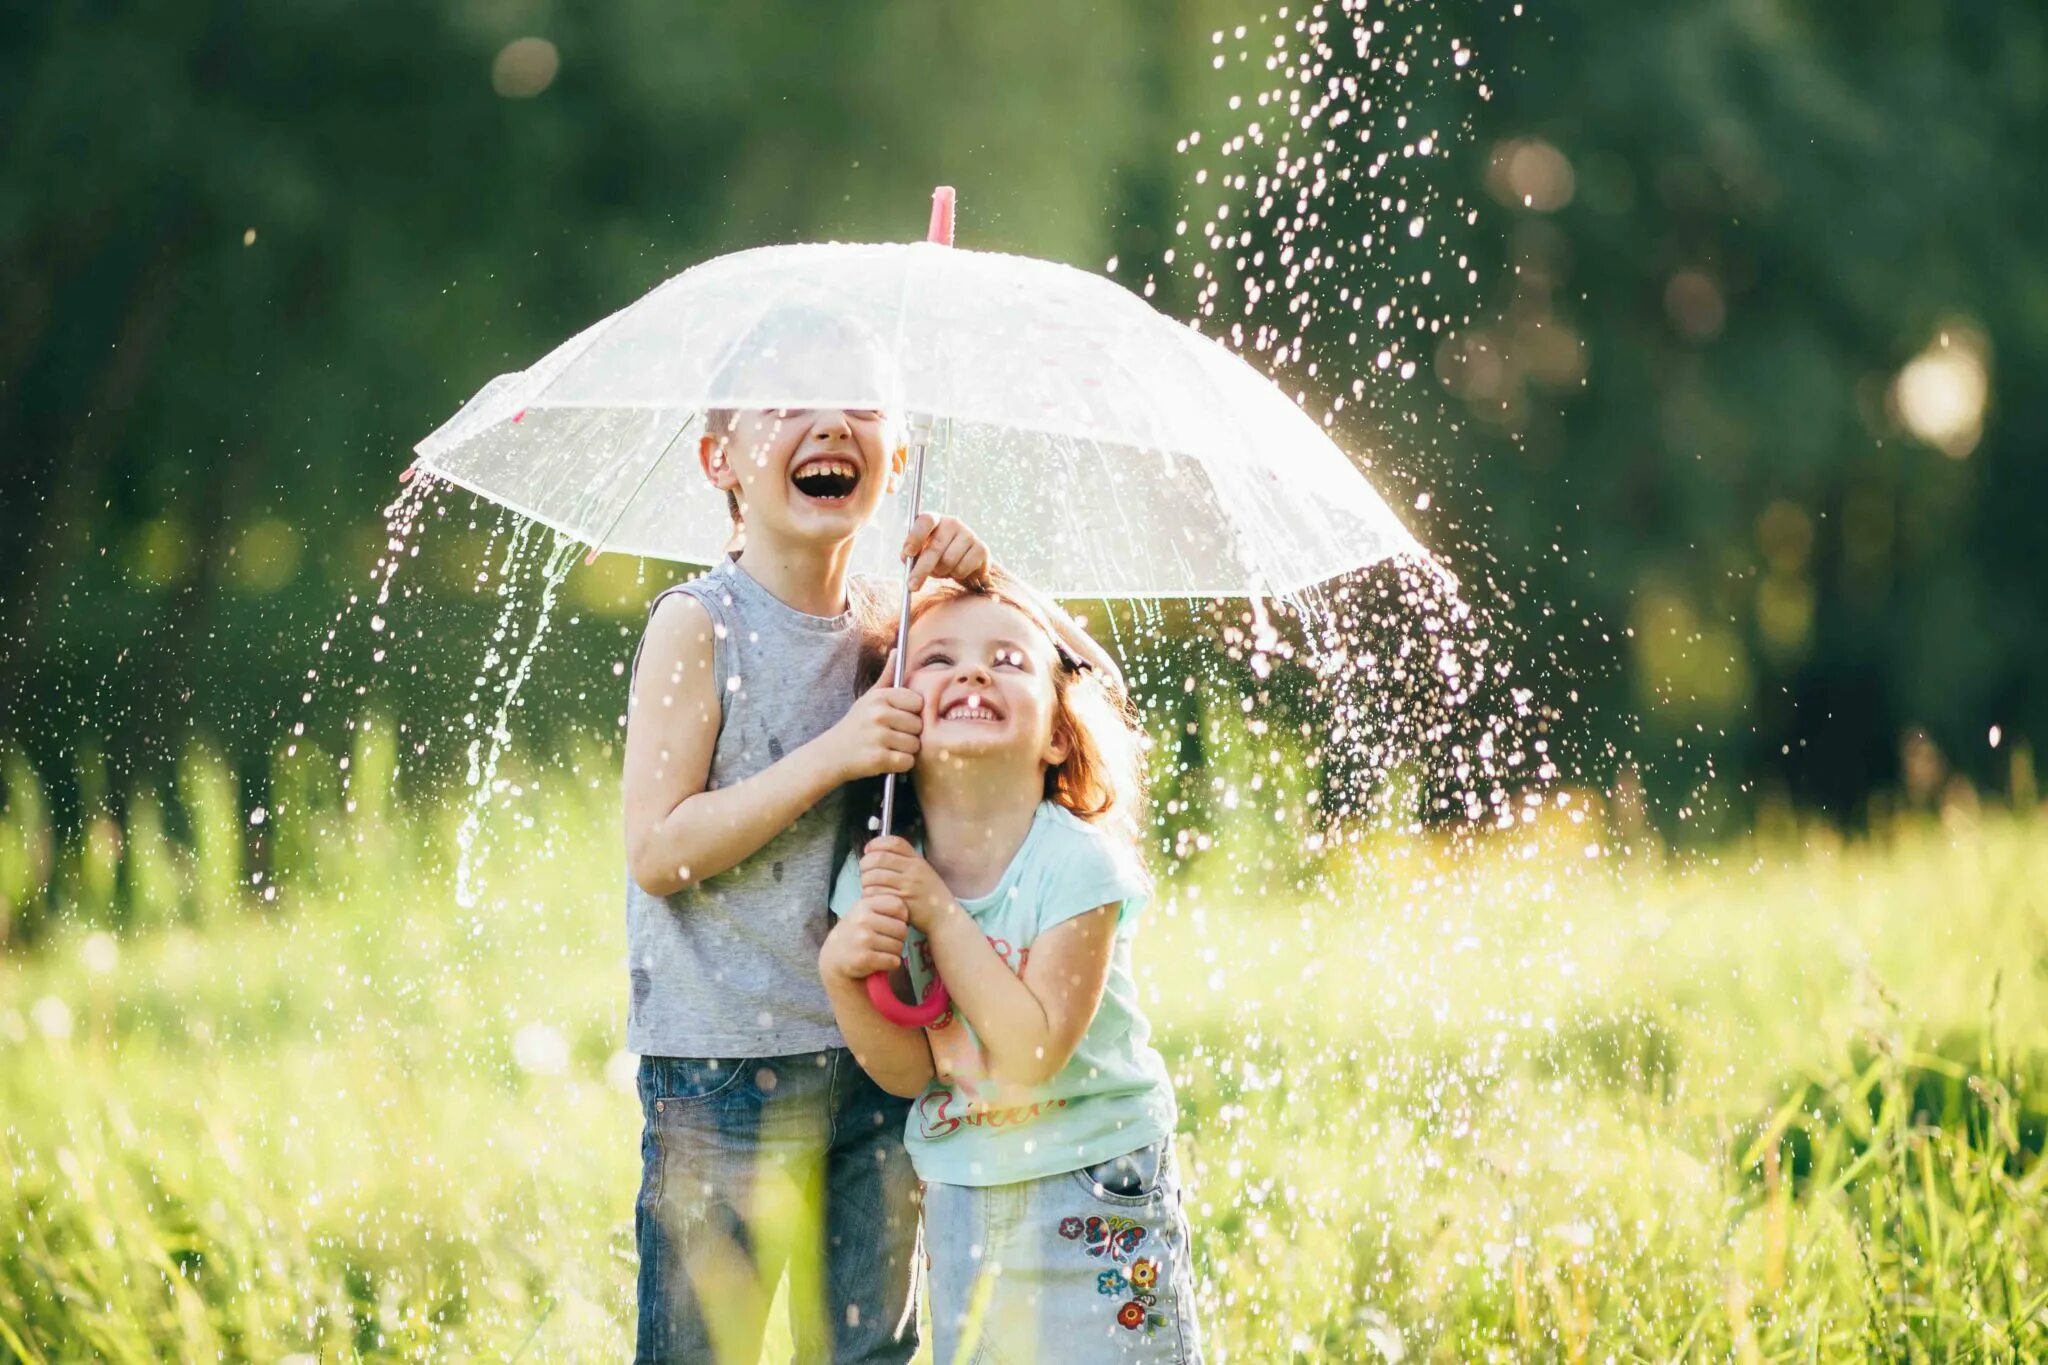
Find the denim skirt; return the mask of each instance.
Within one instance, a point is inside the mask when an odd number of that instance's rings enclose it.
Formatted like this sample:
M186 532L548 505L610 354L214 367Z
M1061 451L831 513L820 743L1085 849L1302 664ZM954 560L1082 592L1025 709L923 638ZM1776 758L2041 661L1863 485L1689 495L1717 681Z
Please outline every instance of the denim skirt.
M1190 1237L1170 1141L1089 1167L1017 1184L979 1187L926 1183L923 1215L927 1296L937 1364L1019 1365L1046 1360L1197 1363L1201 1360L1200 1332L1194 1311Z

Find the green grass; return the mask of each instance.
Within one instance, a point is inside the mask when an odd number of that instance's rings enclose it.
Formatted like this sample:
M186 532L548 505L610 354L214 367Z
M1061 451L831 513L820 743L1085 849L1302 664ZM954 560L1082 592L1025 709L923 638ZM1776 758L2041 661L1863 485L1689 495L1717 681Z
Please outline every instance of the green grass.
M1862 841L1799 828L1683 864L1585 854L1604 832L1565 818L1455 852L1427 839L1370 842L1316 859L1240 830L1163 889L1139 948L1144 991L1175 1074L1212 1359L2035 1359L2048 1352L2048 1165L2039 1160L2048 1116L2048 815L1988 809L1900 821ZM281 769L261 853L278 876L247 885L240 806L215 765L195 756L173 792L59 846L24 771L9 774L0 881L13 923L0 983L0 1358L616 1359L629 1348L638 1118L618 1052L624 1004L614 779L598 753L504 797L484 905L454 905L449 850L460 812L415 810L391 798L390 753L369 741L353 757L347 810L329 764Z

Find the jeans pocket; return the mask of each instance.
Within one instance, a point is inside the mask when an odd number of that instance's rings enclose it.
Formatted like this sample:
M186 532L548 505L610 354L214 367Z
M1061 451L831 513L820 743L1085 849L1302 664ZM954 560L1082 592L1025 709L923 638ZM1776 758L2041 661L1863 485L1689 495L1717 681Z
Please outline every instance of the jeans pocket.
M638 1087L648 1122L653 1123L671 1107L697 1103L717 1097L736 1083L745 1069L744 1060L655 1057L643 1057L640 1062Z
M1158 1142L1132 1152L1081 1168L1072 1175L1096 1201L1122 1207L1143 1206L1151 1203L1159 1196L1166 1159L1165 1142Z
M721 1098L733 1093L748 1066L743 1059L715 1059L642 1057L637 1080L644 1121L642 1144L643 1169L640 1204L653 1209L664 1203L670 1166L695 1163L689 1154L705 1147L710 1130L725 1128L731 1121Z

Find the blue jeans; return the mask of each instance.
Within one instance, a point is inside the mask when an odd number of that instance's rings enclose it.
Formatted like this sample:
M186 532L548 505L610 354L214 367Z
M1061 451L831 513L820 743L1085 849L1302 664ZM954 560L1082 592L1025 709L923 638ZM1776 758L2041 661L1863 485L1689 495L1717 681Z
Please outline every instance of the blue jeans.
M909 1309L918 1206L917 1183L902 1142L908 1103L879 1089L845 1050L742 1060L642 1057L637 1081L643 1107L643 1178L635 1218L639 1257L636 1361L757 1361L768 1308L785 1268L789 1269L792 1326L798 1362L908 1362L918 1347L916 1317Z

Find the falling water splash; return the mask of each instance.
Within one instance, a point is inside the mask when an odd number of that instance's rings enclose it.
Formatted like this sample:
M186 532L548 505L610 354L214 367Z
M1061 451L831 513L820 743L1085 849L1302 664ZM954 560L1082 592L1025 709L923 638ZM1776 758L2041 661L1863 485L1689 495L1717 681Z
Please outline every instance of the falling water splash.
M1193 284L1196 325L1262 361L1277 380L1328 427L1353 426L1351 445L1383 494L1420 481L1423 432L1411 383L1470 321L1478 208L1444 188L1455 152L1470 142L1473 104L1493 97L1472 39L1453 31L1437 6L1344 1L1280 7L1252 23L1212 32L1212 67L1228 85L1226 125L1242 118L1241 130L1214 138L1191 131L1177 146L1191 161L1192 193L1161 264ZM1440 563L1409 561L1358 574L1284 604L1300 638L1283 643L1257 601L1246 619L1224 621L1224 653L1254 674L1253 715L1272 694L1308 694L1315 717L1302 736L1328 801L1322 818L1355 824L1505 827L1541 802L1508 790L1558 778L1546 726L1532 687L1514 686L1502 643L1514 630L1468 600ZM1439 545L1478 586L1480 602L1504 610L1512 601L1492 580L1481 548ZM1418 518L1429 514L1435 499L1428 491L1407 495ZM1520 17L1519 5L1503 6L1502 21Z
M1368 828L1399 832L1507 830L1534 822L1546 788L1560 777L1544 732L1552 717L1536 705L1533 690L1514 685L1511 664L1496 656L1494 637L1474 627L1474 613L1448 578L1429 565L1402 564L1391 573L1398 591L1379 591L1372 575L1341 583L1296 606L1305 637L1302 664L1315 675L1315 707L1332 722L1320 735L1319 761L1331 771L1339 804L1325 813L1334 821L1351 824L1350 840ZM1421 774L1422 788L1406 791L1392 776L1407 770Z
M1360 1152L1355 1177L1374 1198L1342 1197L1295 1170L1281 1192L1244 1189L1235 1213L1255 1226L1266 1215L1312 1238L1332 1213L1330 1276L1353 1288L1357 1337L1338 1350L1473 1356L1429 1309L1461 1275L1498 1318L1525 1321L1530 1266L1583 1265L1590 1246L1619 1261L1643 1254L1645 1238L1573 1153L1602 1118L1556 1097L1599 1093L1633 1021L1599 1015L1583 984L1618 945L1587 940L1580 906L1612 883L1599 798L1560 747L1570 671L1553 652L1536 678L1509 656L1526 643L1487 546L1458 542L1437 495L1467 453L1438 443L1463 429L1433 381L1465 351L1485 249L1478 207L1457 191L1454 160L1472 147L1474 110L1493 93L1472 36L1452 31L1443 6L1336 0L1267 10L1256 22L1213 32L1211 61L1236 130L1182 138L1192 188L1148 294L1166 277L1200 329L1254 359L1345 445L1446 565L1410 559L1372 567L1279 603L1215 602L1206 613L1211 645L1151 707L1161 801L1155 843L1218 997L1229 999L1223 1052L1196 1047L1176 1081L1207 1114L1197 1176L1234 1191L1280 1129L1303 1147ZM1246 1275L1215 1309L1242 1314L1250 1297L1284 1355L1289 1312L1315 1313L1284 1287ZM1271 932L1241 943L1211 943L1207 906L1217 896L1251 911ZM1354 1099L1308 1124L1293 1117L1331 1076L1355 1078ZM1457 10L1515 23L1519 4ZM1402 1228L1434 1228L1432 1246L1401 1245ZM1240 1249L1219 1239L1210 1244L1225 1276ZM1259 1090L1293 1097L1262 1106Z
M529 633L514 654L503 649L519 610L519 572L529 544L535 537L538 525L521 519L509 543L499 571L499 590L504 602L470 700L477 703L494 670L505 679L490 728L468 743L466 783L475 793L457 833L456 901L462 908L473 909L477 903L479 866L490 847L481 841L487 808L507 784L497 776L500 759L512 736L509 724L510 712L521 703L521 691L551 625L556 597L583 548L575 539L558 534L542 568L538 604ZM474 731L475 711L464 718Z
M402 565L419 554L419 544L413 535L422 514L440 491L441 483L429 474L423 474L408 482L397 498L384 509L386 536L386 553L378 561L372 575L379 588L374 602L380 607L388 605L392 587Z
M1250 114L1240 132L1205 145L1198 130L1177 144L1193 160L1196 195L1174 227L1177 245L1162 258L1196 282L1198 312L1205 324L1221 325L1228 341L1337 390L1324 423L1364 396L1375 374L1414 378L1421 348L1462 324L1457 290L1478 283L1478 270L1457 239L1478 223L1478 211L1461 196L1446 197L1437 182L1455 145L1469 138L1470 106L1459 104L1454 125L1425 124L1426 97L1469 86L1481 101L1492 98L1469 41L1449 33L1432 8L1410 4L1368 8L1361 0L1276 10L1269 42L1245 25L1212 34L1213 66L1241 88L1227 98L1232 116ZM1354 348L1372 357L1361 373L1347 373ZM1334 358L1327 364L1317 354L1320 343Z
M383 613L388 606L402 567L419 554L417 532L426 509L434 503L442 485L429 476L411 480L394 500L383 509L385 539L384 550L368 574L374 588L368 625L375 639L370 654L372 664L384 663L389 647L388 623ZM331 661L342 631L362 603L362 592L350 592L319 643L318 653ZM299 701L302 708L311 706L322 683L321 662L308 667ZM330 662L328 686L346 688L358 697L367 694L368 684L337 671ZM295 756L308 727L303 713L293 724L285 750L287 757ZM344 772L344 791L352 779Z

